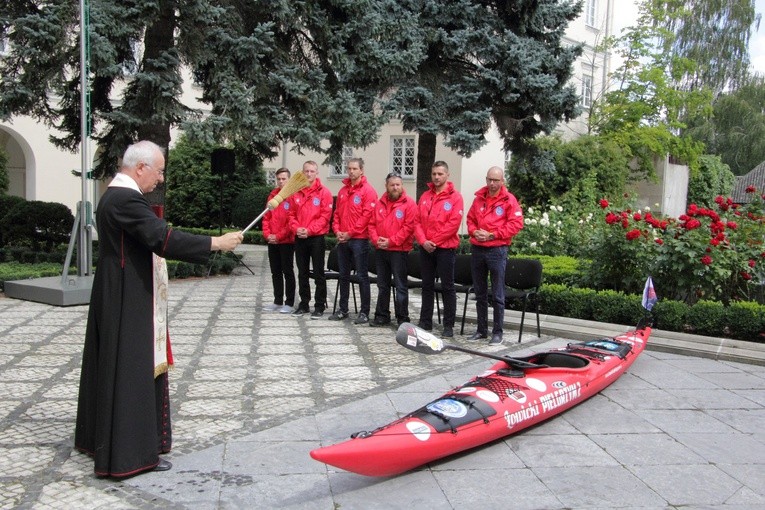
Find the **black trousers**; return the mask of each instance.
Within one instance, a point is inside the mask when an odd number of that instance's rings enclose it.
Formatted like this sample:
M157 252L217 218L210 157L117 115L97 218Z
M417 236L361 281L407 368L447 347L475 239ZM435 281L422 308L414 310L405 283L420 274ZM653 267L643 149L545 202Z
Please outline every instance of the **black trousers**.
M297 238L295 244L295 258L298 271L298 280L300 303L298 307L304 310L309 310L311 294L310 289L310 277L309 266L312 267L315 283L314 308L319 311L323 311L326 307L327 289L325 273L325 239L323 235L310 237L305 239Z
M268 244L268 257L274 291L274 303L278 305L283 305L294 306L296 287L296 281L294 271L294 258L295 244L287 243L289 244Z
M376 262L378 297L375 312L375 318L390 320L390 308L391 278L395 289L394 300L395 317L398 323L403 322L409 322L407 277L408 267L408 252L383 250L379 249L375 251Z
M454 327L456 312L456 292L454 284L454 273L456 261L456 249L449 249L437 248L433 253L429 253L423 249L420 250L422 285L422 304L419 322L423 327L432 327L433 309L435 294L435 280L437 275L440 280L444 304L444 310L443 323L444 327Z

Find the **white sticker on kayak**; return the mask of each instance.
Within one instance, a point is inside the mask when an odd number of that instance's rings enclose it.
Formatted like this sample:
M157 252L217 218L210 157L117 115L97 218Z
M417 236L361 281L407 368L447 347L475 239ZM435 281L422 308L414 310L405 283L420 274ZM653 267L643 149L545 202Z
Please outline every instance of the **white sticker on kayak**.
M547 389L547 385L542 381L538 379L534 378L526 378L525 381L527 386L530 388L540 392L545 392Z
M417 337L412 335L407 335L407 345L413 347L417 346Z
M508 396L517 402L521 404L523 404L527 401L527 397L524 391L517 391L511 392L508 390L505 391L508 393Z
M462 393L471 393L476 391L476 388L474 387L462 387L457 390L457 392Z
M451 418L461 418L467 415L467 406L461 402L456 400L447 398L438 400L427 405L426 409L431 412Z
M488 402L495 403L500 401L499 396L493 392L488 390L480 390L475 393L478 397Z
M429 427L425 423L415 421L411 421L406 423L407 428L418 440L423 441L427 441L430 437L431 432Z
M478 377L487 377L495 373L497 371L491 370L487 370Z

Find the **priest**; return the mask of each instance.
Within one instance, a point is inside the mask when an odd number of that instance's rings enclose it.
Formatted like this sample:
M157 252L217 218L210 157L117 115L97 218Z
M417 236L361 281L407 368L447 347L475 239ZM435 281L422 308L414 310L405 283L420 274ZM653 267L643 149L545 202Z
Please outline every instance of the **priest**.
M125 150L120 169L101 199L96 212L99 247L99 257L92 290L83 355L75 433L75 448L93 457L96 476L120 478L151 470L168 470L172 464L158 456L171 450L171 433L168 379L167 369L173 362L167 326L168 291L165 258L201 263L206 263L212 250L231 251L243 241L240 231L215 237L189 234L175 230L155 214L144 195L164 181L165 158L161 148L150 141L139 141Z

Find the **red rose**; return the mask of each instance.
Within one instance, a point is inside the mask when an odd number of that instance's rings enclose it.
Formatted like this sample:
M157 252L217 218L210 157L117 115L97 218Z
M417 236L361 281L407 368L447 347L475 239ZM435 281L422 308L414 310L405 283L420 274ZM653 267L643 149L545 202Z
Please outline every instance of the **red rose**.
M748 193L754 193L756 190L755 186L752 185L748 185L750 186L747 186L745 192Z
M745 280L751 280L752 276L747 272L743 271L740 273L741 277Z
M620 217L612 212L608 212L605 218L606 223L610 225L616 223L620 221Z
M701 263L708 266L709 265L712 263L712 259L710 256L706 255L701 258Z
M640 230L636 229L634 229L629 231L626 235L626 239L630 241L638 238L641 234Z
M641 219L641 214L639 213L635 213L633 216L633 220L636 221L640 221Z
M605 199L601 199L599 202L600 207L604 209L608 207L609 206L609 202Z
M748 262L748 264L750 268L754 268L756 264L756 261L752 259L751 258Z
M737 228L737 223L733 221L728 221L727 223L727 227L734 230Z
M655 239L655 242L660 245L663 245L664 241L660 238L656 238L658 239Z

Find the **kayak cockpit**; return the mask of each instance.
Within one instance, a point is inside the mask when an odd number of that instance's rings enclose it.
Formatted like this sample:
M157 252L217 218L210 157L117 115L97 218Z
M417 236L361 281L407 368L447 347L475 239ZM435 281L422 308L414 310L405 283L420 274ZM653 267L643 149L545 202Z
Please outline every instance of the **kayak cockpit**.
M543 352L529 357L527 360L531 363L539 365L543 365L550 368L562 368L579 369L587 367L590 362L585 358L563 352Z

